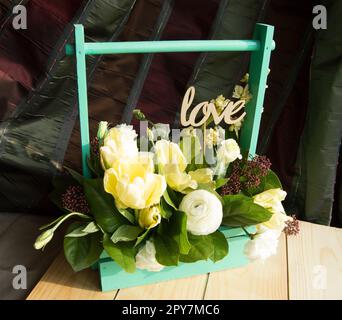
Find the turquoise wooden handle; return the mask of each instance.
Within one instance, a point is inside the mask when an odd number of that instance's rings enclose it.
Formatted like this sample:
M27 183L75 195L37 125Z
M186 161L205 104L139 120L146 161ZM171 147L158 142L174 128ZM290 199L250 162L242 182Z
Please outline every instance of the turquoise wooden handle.
M233 51L256 51L260 50L260 41L256 40L178 40L174 41L152 41L130 42L119 42L97 43L84 43L84 54L89 55L116 54L143 53L181 52L190 52ZM75 54L74 46L70 44L66 46L66 54L71 55ZM272 40L271 49L272 51L275 47L275 42Z
M139 53L184 52L242 51L248 51L252 52L249 72L250 76L249 83L251 92L253 96L252 100L247 104L246 109L247 115L245 119L241 134L240 145L243 151L248 151L251 156L255 155L257 143L265 92L271 52L275 47L275 43L273 39L274 27L269 25L261 24L257 24L254 33L253 40L188 40L166 41L120 42L95 43L85 42L84 29L82 25L77 24L75 27L75 46L71 45L66 45L66 55L76 55L78 96L82 154L82 161L83 175L87 177L91 176L87 163L87 159L90 153L87 92L86 55L116 54Z

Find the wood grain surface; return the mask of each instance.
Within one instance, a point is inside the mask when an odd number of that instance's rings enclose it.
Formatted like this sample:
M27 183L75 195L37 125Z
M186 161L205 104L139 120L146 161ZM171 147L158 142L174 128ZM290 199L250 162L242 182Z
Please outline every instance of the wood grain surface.
M98 272L93 270L86 270L75 274L66 262L63 254L59 255L30 294L27 299L31 300L44 299L95 299L105 300L121 299L119 300L156 299L184 300L189 299L201 300L206 299L276 299L282 300L313 299L342 299L342 229L327 227L300 221L301 230L300 235L288 237L283 235L280 242L277 255L270 258L264 262L255 262L241 268L212 273L184 279L168 281L155 284L107 292L100 292Z

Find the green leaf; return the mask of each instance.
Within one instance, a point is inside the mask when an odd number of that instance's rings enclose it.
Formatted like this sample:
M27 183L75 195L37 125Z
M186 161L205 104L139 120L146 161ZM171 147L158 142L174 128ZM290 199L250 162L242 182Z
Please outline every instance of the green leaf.
M84 189L86 198L90 208L90 210L94 217L97 224L106 232L112 234L120 225L127 224L127 220L121 215L117 209L114 203L114 198L109 194L105 192L102 179L88 179L84 181Z
M103 249L101 242L102 236L100 232L95 233L82 237L64 237L64 250L65 256L67 260L73 269L73 270L77 272L91 266L98 260ZM80 223L74 223L69 226L67 233L71 233L76 229L80 227Z
M189 263L195 262L201 260L206 260L214 254L214 248L212 239L210 236L206 236L202 235L202 236L193 235L189 233L188 237L191 245L191 249L187 255L181 255L180 257L180 261L184 262Z
M281 188L282 190L282 185L276 173L271 170L269 170L268 174L264 177L262 179L260 185L256 188L251 188L247 190L247 194L253 196L257 194L261 193L267 190L272 189Z
M185 213L180 211L176 211L172 216L169 223L168 224L168 228L171 236L175 239L179 246L179 250L181 254L186 254L190 251L191 245L188 239L187 228L186 229L187 223L187 217Z
M85 226L83 223L82 225L81 225L73 230L72 232L66 234L65 237L65 238L72 237L81 237L86 236L89 234L85 232L83 232L83 230Z
M136 239L141 234L143 230L140 227L131 225L122 225L115 231L111 237L111 240L115 243L122 241L132 241Z
M150 233L151 229L147 229L143 234L138 237L134 246L138 246L148 235Z
M133 242L127 242L113 243L109 236L110 235L105 234L103 238L103 246L108 255L120 266L128 273L132 273L136 271L135 260L136 250Z
M179 205L184 195L179 193L175 191L169 187L167 187L167 193L170 200L170 204L169 202L167 203L178 210ZM164 198L167 202L169 200L165 198Z
M133 213L132 213L127 209L117 208L118 212L123 216L130 222L133 224L135 223L135 217Z
M78 182L78 184L83 185L84 177L80 174L74 170L70 168L65 166L64 168L65 168L76 182Z
M173 208L173 209L178 210L178 209L171 198L167 190L166 189L163 195L163 198L167 204Z
M227 195L223 197L224 204L223 207L223 219L222 224L233 227L244 226L248 226L258 224L267 221L271 218L272 214L270 211L254 203L252 198L246 196L241 194L236 195Z
M178 265L179 255L179 246L177 242L172 237L167 234L163 234L163 235L158 232L157 232L154 237L154 242L156 250L156 258L159 263L166 266L174 266Z
M98 227L94 221L93 221L86 225L86 226L82 231L86 233L94 233L100 231L99 227Z
M282 190L282 185L280 180L279 179L277 175L274 171L270 170L269 171L267 175L266 175L264 179L265 183L264 190L274 189L277 188L281 188Z
M214 250L210 257L209 258L214 262L216 262L222 260L228 253L228 242L223 233L219 231L217 231L213 233L209 235L208 235L211 239L213 244L213 248Z
M172 216L173 212L173 208L166 202L164 198L161 198L160 205L160 210L162 218L167 219L168 219Z
M216 189L218 189L226 184L229 180L228 178L220 178L216 180Z

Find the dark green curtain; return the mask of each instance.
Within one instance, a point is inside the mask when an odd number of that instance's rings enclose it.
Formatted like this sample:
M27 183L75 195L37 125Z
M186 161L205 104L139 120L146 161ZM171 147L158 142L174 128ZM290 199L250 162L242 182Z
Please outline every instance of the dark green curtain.
M301 217L306 220L317 223L329 225L332 219L337 225L342 226L341 196L341 175L337 173L338 163L341 159L342 121L342 40L341 36L342 28L342 2L330 0L323 2L328 11L328 25L326 30L320 30L316 32L314 49L311 66L311 71L308 112L297 158L295 178L293 182L291 198L293 210Z

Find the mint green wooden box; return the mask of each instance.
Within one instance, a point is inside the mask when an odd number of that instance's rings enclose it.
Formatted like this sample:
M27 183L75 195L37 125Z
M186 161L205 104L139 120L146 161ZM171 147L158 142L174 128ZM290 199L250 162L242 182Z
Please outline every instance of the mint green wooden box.
M275 46L273 39L274 27L269 25L261 24L256 24L253 40L190 40L168 41L120 42L111 42L99 43L85 42L84 29L82 25L75 25L75 45L66 45L66 55L76 55L77 82L82 154L82 161L83 175L87 177L92 176L86 162L90 152L87 86L86 55L142 53L183 52L251 51L249 74L249 86L253 97L246 107L246 115L241 133L240 144L242 151L248 151L251 156L255 155L261 118L271 53ZM221 227L221 230L229 241L229 255L219 262L214 263L209 260L186 264L182 263L175 267L165 267L161 272L151 272L139 270L132 274L126 273L104 252L97 264L99 270L102 290L107 291L197 275L242 266L248 263L243 251L245 243L250 239L241 228L233 228Z

